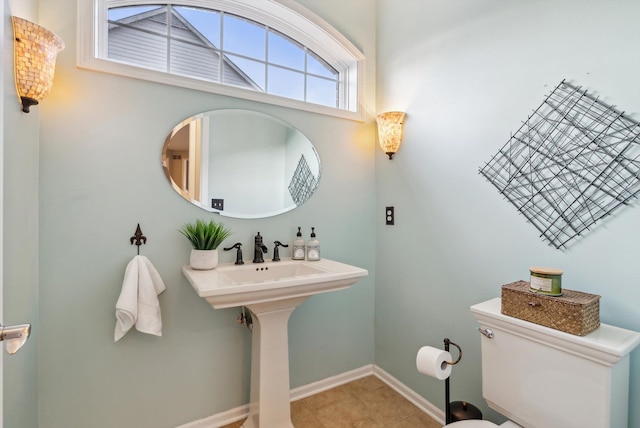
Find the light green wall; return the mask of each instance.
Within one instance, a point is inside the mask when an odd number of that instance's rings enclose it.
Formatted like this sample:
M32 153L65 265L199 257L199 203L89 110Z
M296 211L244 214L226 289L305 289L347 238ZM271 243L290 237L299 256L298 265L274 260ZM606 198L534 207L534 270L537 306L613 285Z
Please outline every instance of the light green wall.
M4 161L3 190L3 236L4 242L3 261L3 316L0 321L5 325L32 323L32 336L17 354L10 356L5 354L3 359L4 413L4 428L38 427L38 410L37 369L39 326L38 305L38 245L39 239L38 216L38 162L39 114L36 108L30 115L22 113L15 89L13 69L13 30L10 18L12 14L33 20L33 8L29 8L29 1L19 3L3 1L2 27L3 31L2 54L3 68L2 73Z
M224 220L237 231L231 239L244 242L250 254L252 236L259 230L268 240L293 238L296 226L317 227L324 256L368 268L371 275L349 290L311 298L294 313L290 327L292 388L374 362L437 405L443 406L443 384L415 371L415 353L422 344L440 346L447 335L466 351L452 378L453 399L466 399L486 409L480 393L479 339L468 306L499 295L499 285L526 277L529 265L542 264L565 268L565 287L601 294L602 321L640 331L637 261L640 257L638 204L622 210L564 252L552 249L477 172L549 90L565 77L576 81L637 118L640 83L636 80L640 61L635 43L640 12L636 2L452 0L447 2L418 0L308 0L300 1L341 31L367 55L367 124L363 124L77 69L75 65L76 0L40 3L40 23L58 33L65 41L52 94L28 116L17 111L7 64L7 28L4 45L5 195L4 322L34 322L34 336L18 354L5 360L5 428L171 427L238 406L248 401L250 337L247 331L235 324L235 310L214 310L197 296L178 271L188 260L188 245L176 230L185 221L212 216L187 204L166 185L160 166L160 148L171 127L192 113L217 108L248 108L269 113L297 126L315 143L324 164L319 192L299 210L265 220ZM153 261L168 285L161 297L165 335L159 338L134 332L113 344L114 310L126 264L136 252L128 241L139 221L149 241L140 251ZM371 114L392 109L408 111L405 144L391 162L375 146ZM640 351L631 360L631 404L640 401ZM396 206L396 226L383 226L381 213L385 205ZM640 426L640 410L631 405L630 426ZM377 109L373 109L374 86L379 92Z
M243 108L266 112L296 126L315 144L323 163L323 177L317 192L303 207L286 214L262 220L223 219L235 232L228 242L244 242L245 259L250 261L254 235L260 231L271 249L274 240L291 241L300 225L307 236L314 225L322 244L323 256L367 268L373 273L348 290L312 297L294 312L290 324L291 387L296 387L373 363L374 240L374 130L370 117L366 124L78 69L76 65L76 0L40 2L40 22L64 38L67 48L60 54L53 93L41 105L40 160L40 305L39 368L40 428L173 427L245 404L249 397L250 332L235 322L238 309L214 310L198 296L179 271L188 261L190 246L177 230L184 222L215 216L198 209L181 199L168 185L161 169L160 154L164 139L174 125L197 112L223 108ZM163 320L163 336L159 338L132 331L117 343L113 343L114 307L120 291L125 267L137 250L128 243L138 222L148 240L140 251L154 263L168 287L160 296ZM331 1L307 1L317 13L340 9L330 19L373 60L375 14L366 1ZM367 70L368 110L373 103L373 61ZM235 252L221 254L222 261L234 261ZM361 25L351 26L352 18L362 19Z
M486 410L481 394L479 336L468 306L500 295L500 285L528 277L528 268L534 264L564 268L563 286L601 295L601 321L640 332L638 261L640 257L640 208L637 203L624 208L572 244L570 250L558 251L542 241L535 229L477 172L563 78L573 81L640 120L640 52L636 47L640 36L640 3L633 1L603 1L378 0L377 111L400 109L407 112L404 145L392 161L376 156L377 212L387 205L396 206L396 226L377 224L376 293L376 363L433 403L444 407L444 383L418 374L415 368L416 351L424 344L441 347L444 336L463 346L463 361L453 368L452 400L468 400ZM630 427L640 427L640 350L634 352L631 359ZM494 413L486 411L493 421L503 420Z

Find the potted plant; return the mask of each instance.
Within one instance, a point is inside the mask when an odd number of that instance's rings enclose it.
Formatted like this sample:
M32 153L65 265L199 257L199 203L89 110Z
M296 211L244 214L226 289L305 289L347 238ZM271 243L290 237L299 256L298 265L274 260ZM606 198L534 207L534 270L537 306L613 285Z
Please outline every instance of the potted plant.
M227 237L231 235L232 231L221 223L217 223L213 220L206 222L202 220L198 220L194 223L186 223L180 231L190 242L193 248L190 257L190 265L193 269L204 270L214 269L218 263L218 255L217 248Z

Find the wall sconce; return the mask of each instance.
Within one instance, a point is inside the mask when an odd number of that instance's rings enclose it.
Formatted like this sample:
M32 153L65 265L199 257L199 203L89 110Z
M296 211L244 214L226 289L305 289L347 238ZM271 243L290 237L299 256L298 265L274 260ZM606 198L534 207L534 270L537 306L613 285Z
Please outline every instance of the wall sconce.
M397 152L402 142L403 132L403 126L405 114L404 112L393 111L380 114L376 116L376 121L378 125L378 135L379 143L383 151L392 159L393 155Z
M30 106L36 105L49 94L52 84L54 75L56 56L65 46L61 38L50 31L32 22L14 16L12 17L14 34L14 60L16 88L21 101L23 112L28 113Z
M6 352L11 355L16 353L25 343L30 336L31 328L31 324L20 324L22 325L4 326L0 325L0 341L4 341Z

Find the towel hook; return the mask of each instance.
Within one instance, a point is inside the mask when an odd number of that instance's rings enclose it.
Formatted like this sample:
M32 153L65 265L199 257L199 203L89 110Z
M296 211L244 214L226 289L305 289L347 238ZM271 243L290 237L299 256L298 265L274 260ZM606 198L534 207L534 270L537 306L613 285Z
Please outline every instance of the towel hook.
M131 245L135 244L137 247L137 254L140 255L140 245L145 244L146 244L147 238L142 233L139 223L138 224L134 236L131 237L130 240Z

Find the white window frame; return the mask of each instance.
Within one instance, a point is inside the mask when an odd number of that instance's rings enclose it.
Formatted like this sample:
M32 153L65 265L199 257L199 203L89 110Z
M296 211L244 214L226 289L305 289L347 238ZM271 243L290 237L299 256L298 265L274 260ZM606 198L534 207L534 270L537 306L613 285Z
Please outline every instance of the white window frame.
M364 121L364 87L365 57L348 39L325 21L293 0L180 0L172 1L134 0L78 0L77 64L80 68L120 75L208 92L360 121ZM340 80L339 109L256 91L138 67L107 59L107 10L114 7L163 4L167 3L218 10L248 18L261 23L292 38L310 49L339 72Z

